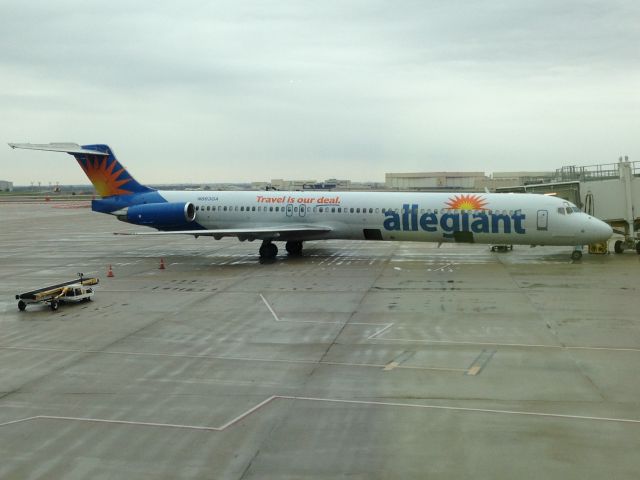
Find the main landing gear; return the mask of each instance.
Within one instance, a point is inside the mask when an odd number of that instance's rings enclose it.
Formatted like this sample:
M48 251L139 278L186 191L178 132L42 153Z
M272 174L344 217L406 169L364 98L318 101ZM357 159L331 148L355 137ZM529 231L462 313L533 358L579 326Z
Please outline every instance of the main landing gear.
M493 252L506 252L510 250L513 250L513 245L491 245L490 250Z
M264 240L259 250L259 254L261 259L274 259L278 253L278 247L269 240ZM302 253L303 245L303 241L287 241L285 245L286 250L290 256L297 256Z
M261 259L273 259L277 256L278 250L277 246L270 241L264 240L259 250L259 255Z
M303 242L301 241L287 241L285 247L290 256L296 256L301 255L303 247Z

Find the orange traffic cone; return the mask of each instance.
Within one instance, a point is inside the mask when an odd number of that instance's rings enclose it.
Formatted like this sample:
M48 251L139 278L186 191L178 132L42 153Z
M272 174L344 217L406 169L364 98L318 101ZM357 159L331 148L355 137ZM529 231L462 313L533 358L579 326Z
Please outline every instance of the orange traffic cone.
M165 269L165 264L163 258L160 259L160 264L159 269Z
M109 265L107 273L107 277L114 277L114 273L113 272L112 267L113 266Z

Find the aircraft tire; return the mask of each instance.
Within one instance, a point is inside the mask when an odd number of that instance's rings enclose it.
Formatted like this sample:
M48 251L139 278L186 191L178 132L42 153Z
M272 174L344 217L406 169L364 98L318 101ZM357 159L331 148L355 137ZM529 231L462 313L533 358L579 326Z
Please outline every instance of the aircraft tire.
M278 252L278 249L276 245L272 243L263 243L259 250L259 254L261 258L266 259L272 259L276 257Z
M622 254L624 251L623 241L621 240L617 240L614 244L614 252L617 254Z
M20 311L24 311L25 310L27 305L26 304L23 300L20 300L18 303L18 308Z
M302 253L303 245L302 241L287 241L285 247L289 255L296 256L301 254Z
M582 252L578 250L574 250L571 255L571 259L575 261L580 260L582 257Z

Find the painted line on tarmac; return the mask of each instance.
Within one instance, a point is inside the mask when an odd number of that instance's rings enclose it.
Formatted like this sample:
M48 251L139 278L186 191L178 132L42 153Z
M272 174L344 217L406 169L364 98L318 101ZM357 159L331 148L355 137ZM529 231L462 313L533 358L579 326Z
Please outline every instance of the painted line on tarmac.
M574 350L608 351L615 352L640 352L640 348L624 347L582 346L553 345L537 344L511 343L462 341L446 340L411 339L395 338L379 338L379 336L394 325L394 323L388 323L380 330L367 337L367 340L377 340L397 342L407 342L431 344L468 345L487 346L508 347L531 348L553 349ZM261 293L260 297L277 322L310 323L337 324L341 322L308 321L281 320L268 302ZM346 325L385 325L383 324L350 322Z
M259 295L261 299L272 315L276 322L304 323L323 324L332 324L330 325L341 324L345 322L335 321L307 320L285 320L280 318L275 312L264 296L260 293ZM387 329L394 325L393 323L385 324L365 322L348 322L344 324L347 326L354 325L377 326L381 326L385 325L383 329L376 332L366 339L371 339L376 336L379 335Z
M409 351L404 351L399 355L391 361L384 366L383 371L390 371L401 366L405 362L415 354L415 352Z
M509 343L489 342L462 341L446 340L412 339L402 338L375 338L375 340L383 341L430 344L457 345L482 346L511 347L549 349L572 350L606 351L615 352L640 352L640 348L624 347L585 346L550 345L540 344Z
M8 426L35 420L49 420L68 421L136 426L186 429L199 431L216 432L223 431L238 423L275 400L284 400L305 401L368 406L423 409L470 413L513 415L566 420L601 422L610 422L631 425L640 425L640 420L634 419L561 414L542 412L460 407L440 405L417 404L393 402L385 402L314 397L307 397L274 395L267 398L224 424L220 426L187 425L125 420L114 420L98 418L39 415L0 423L0 427Z
M353 363L309 360L280 359L231 356L198 355L196 354L178 354L143 352L119 351L85 350L77 349L61 349L42 347L27 347L5 346L0 345L0 350L37 351L64 353L113 355L121 355L142 357L167 358L181 358L210 360L233 361L259 362L268 363L278 363L337 366L354 367L383 368L384 364ZM459 372L464 372L468 369L442 367L414 366L408 366L400 365L396 368L405 369L432 371Z
M482 351L471 364L465 374L469 376L477 376L485 368L488 363L493 357L497 351L495 349L490 351L483 349Z

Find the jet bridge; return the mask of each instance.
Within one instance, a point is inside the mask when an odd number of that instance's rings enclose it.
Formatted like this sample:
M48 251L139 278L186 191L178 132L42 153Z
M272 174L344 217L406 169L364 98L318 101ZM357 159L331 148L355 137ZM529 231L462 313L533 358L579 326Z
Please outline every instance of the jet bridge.
M621 158L615 163L587 166L567 166L556 170L556 181L550 183L499 188L495 191L502 192L524 192L548 194L552 193L576 204L584 211L610 224L618 236L614 243L614 253L623 253L625 249L634 249L640 254L640 179L640 162L630 162L627 157ZM606 253L598 250L598 246L590 246L590 253Z

